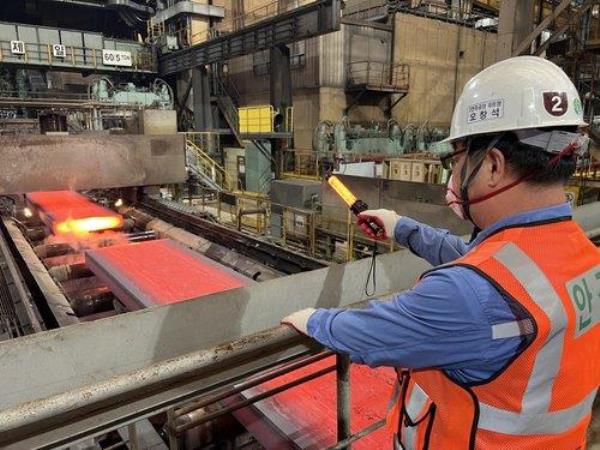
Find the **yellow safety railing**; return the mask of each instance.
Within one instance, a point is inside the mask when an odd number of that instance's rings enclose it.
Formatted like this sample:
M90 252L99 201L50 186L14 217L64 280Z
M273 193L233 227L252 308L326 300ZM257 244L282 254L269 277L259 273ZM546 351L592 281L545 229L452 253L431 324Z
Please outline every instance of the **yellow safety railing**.
M186 138L187 147L195 153L202 172L209 176L214 182L225 190L232 191L233 187L224 168L220 165L206 152L201 148L191 139L187 135L190 133L186 133Z

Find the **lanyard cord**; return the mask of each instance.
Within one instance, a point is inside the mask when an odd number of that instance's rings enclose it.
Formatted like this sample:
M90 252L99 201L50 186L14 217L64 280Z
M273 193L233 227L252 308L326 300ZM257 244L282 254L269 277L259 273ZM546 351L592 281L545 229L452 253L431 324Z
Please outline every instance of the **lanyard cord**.
M376 290L377 283L376 282L376 267L377 245L376 241L373 245L371 263L365 285L365 294L369 297L374 295ZM369 290L369 283L372 287L372 290Z

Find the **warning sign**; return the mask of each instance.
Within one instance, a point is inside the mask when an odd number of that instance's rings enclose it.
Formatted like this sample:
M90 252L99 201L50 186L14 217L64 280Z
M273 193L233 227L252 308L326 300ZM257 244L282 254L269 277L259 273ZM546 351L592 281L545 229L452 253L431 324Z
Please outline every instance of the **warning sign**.
M25 54L25 43L22 41L11 41L11 52L12 54L23 55Z
M53 56L59 58L66 58L66 49L65 45L59 44L53 44Z

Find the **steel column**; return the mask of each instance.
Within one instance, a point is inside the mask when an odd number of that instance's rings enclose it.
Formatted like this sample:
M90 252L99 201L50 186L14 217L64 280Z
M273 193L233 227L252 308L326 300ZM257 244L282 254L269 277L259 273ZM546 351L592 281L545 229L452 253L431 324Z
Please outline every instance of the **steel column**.
M350 383L350 368L351 364L348 355L339 354L336 356L337 410L337 437L338 441L343 441L350 437L351 433ZM349 450L352 446L349 444L342 449Z
M284 45L279 45L271 48L270 53L270 101L274 108L279 110L283 114L286 108L292 106L292 88L290 58L290 51L288 47Z
M194 127L196 131L208 130L214 128L210 98L210 93L209 76L205 66L199 66L192 69L193 101Z
M500 8L496 54L496 61L503 60L513 56L515 48L523 42L532 29L533 19L533 11L535 0L504 0L500 2Z

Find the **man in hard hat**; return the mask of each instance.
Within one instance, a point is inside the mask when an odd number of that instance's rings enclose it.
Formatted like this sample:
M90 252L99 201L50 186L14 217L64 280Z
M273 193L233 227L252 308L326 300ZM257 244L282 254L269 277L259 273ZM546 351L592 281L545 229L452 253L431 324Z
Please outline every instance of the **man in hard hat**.
M576 159L588 144L577 128L584 125L581 104L576 89L564 72L551 62L535 57L516 57L494 64L474 77L466 85L454 111L449 141L453 150L441 160L452 172L447 199L450 206L462 217L472 222L480 232L468 245L455 236L386 210L366 211L358 221L371 217L384 227L387 234L436 267L425 273L413 288L386 301L374 301L364 310L310 309L297 312L282 320L333 350L348 354L354 362L376 366L392 366L398 370L398 386L388 420L395 432L395 448L410 450L518 449L523 450L584 450L592 405L600 380L600 329L595 318L600 317L600 253L571 218L571 208L565 200L564 185L576 167Z

